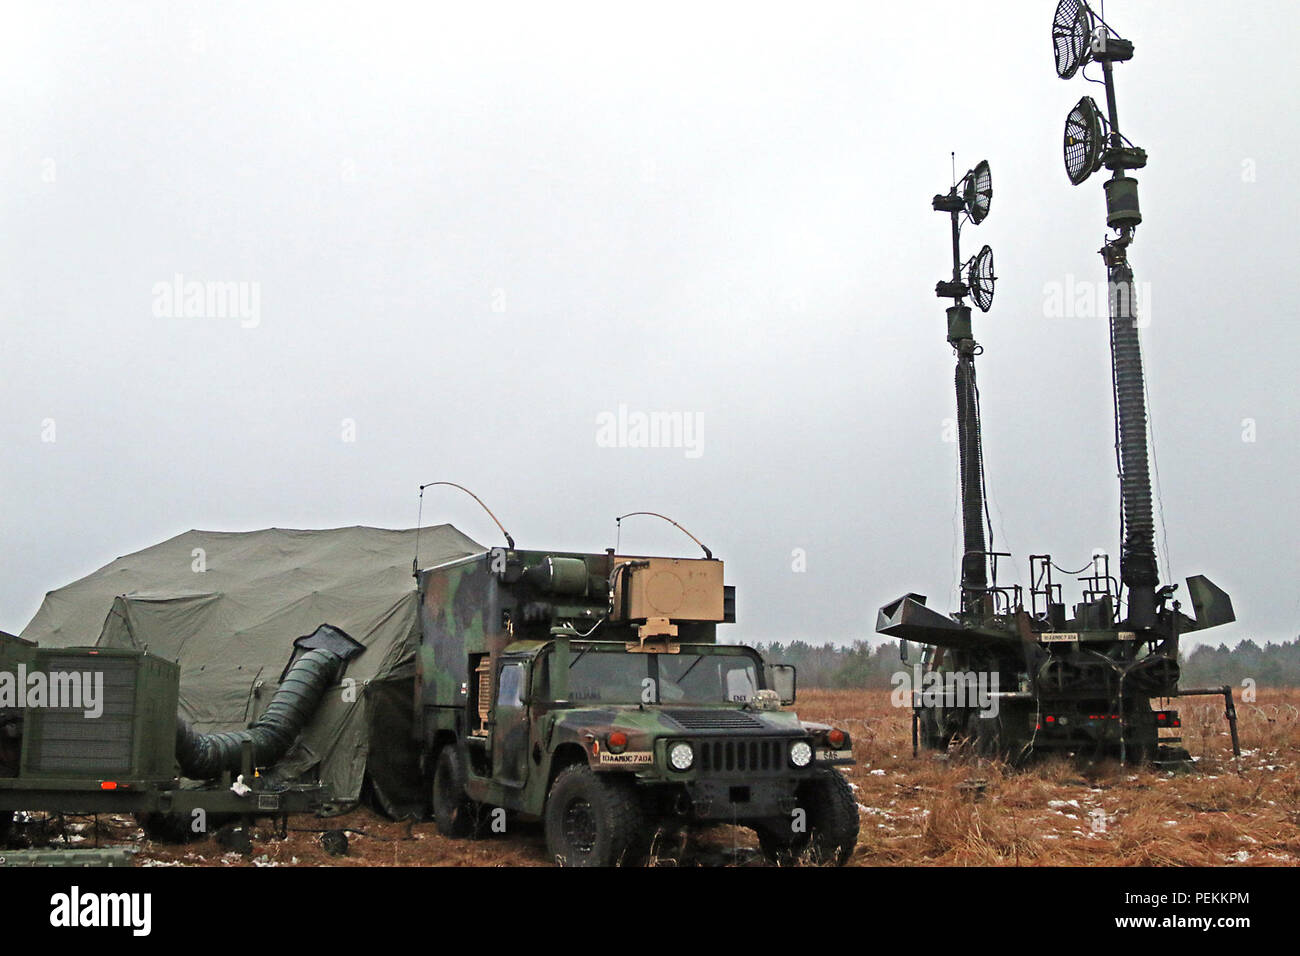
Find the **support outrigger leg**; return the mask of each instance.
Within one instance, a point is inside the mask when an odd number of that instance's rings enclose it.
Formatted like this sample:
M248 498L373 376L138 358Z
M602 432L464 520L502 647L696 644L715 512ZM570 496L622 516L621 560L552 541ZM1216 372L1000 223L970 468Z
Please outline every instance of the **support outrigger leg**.
M1225 718L1229 724L1234 756L1238 761L1241 757L1236 710L1232 694L1232 686L1225 684L1218 688L1184 689L1179 690L1179 697L1194 696L1223 696L1225 703Z
M1231 686L1226 684L1221 688L1225 701L1225 717L1229 723L1233 748L1234 756L1239 762L1241 755L1238 733L1237 717Z

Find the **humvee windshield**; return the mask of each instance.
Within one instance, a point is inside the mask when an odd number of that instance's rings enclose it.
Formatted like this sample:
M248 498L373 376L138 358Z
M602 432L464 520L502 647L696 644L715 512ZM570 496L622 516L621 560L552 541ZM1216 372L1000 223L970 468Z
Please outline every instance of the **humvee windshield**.
M568 700L572 702L684 704L742 703L751 700L760 687L757 662L748 654L700 654L683 651L677 654L653 654L627 653L620 648L614 651L575 647L571 651L568 679ZM554 666L555 656L550 654L547 666Z

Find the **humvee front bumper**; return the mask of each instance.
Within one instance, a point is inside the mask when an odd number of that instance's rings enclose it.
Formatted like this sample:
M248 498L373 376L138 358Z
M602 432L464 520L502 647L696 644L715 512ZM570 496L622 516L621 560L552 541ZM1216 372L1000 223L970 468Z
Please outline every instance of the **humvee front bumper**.
M699 820L741 820L788 815L797 808L796 789L800 780L792 777L778 780L697 779L685 785L690 801L690 815Z

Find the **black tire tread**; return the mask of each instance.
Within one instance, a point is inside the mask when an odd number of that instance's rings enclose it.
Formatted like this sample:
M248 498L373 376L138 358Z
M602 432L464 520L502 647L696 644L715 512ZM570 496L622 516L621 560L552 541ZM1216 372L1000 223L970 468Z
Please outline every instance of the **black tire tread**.
M802 863L817 865L831 864L842 866L849 860L857 843L860 827L857 803L848 780L834 768L824 768L800 787L799 803L807 812L807 834L794 834L788 831L788 824L786 820L766 821L754 827L764 857L777 865L796 865Z
M645 817L633 786L630 782L610 774L597 774L584 764L578 764L562 770L552 784L544 815L544 823L548 854L561 866L607 866L630 865L639 862L646 835ZM574 858L563 842L561 819L563 803L570 790L586 791L587 798L602 819L608 836L605 847L597 849L590 858Z
M809 813L812 835L812 855L815 862L844 865L851 856L856 845L860 829L857 802L850 783L842 773L833 768L827 768L814 779L814 786L809 787Z

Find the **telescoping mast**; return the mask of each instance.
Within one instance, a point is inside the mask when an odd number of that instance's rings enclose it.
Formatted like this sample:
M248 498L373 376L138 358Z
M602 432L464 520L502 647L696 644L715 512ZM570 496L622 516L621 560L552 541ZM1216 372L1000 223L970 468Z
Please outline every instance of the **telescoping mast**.
M1063 145L1067 177L1077 186L1103 166L1113 174L1105 184L1108 236L1101 250L1108 277L1109 324L1122 521L1119 576L1112 576L1108 555L1098 554L1076 571L1061 569L1048 554L1030 554L1028 600L1021 585L1000 586L996 560L1007 555L989 550L978 392L973 359L982 351L972 336L967 294L985 311L991 303L994 277L988 246L962 267L959 249L959 217L977 225L987 214L992 189L987 162L975 167L946 195L935 196L932 206L951 215L954 264L952 280L938 283L936 294L955 300L948 312L948 340L957 354L958 439L963 529L960 611L946 616L927 607L925 596L909 593L879 609L877 632L899 638L905 662L910 659L909 641L924 645L916 669L930 693L913 688L914 747L944 748L969 740L979 752L1016 759L1041 751L1068 751L1089 755L1113 753L1123 760L1187 760L1170 699L1197 694L1223 694L1236 752L1238 748L1231 688L1185 689L1179 688L1179 635L1235 621L1230 597L1201 574L1186 579L1194 617L1183 614L1172 583L1161 584L1156 556L1148 457L1146 394L1129 249L1141 219L1134 170L1145 167L1148 155L1120 133L1113 65L1132 59L1134 49L1082 0L1061 0L1053 16L1052 37L1057 74L1067 80L1091 63L1100 63L1107 104L1105 115L1087 95L1068 113ZM1069 609L1054 573L1081 575L1081 599ZM990 693L962 693L977 678Z

